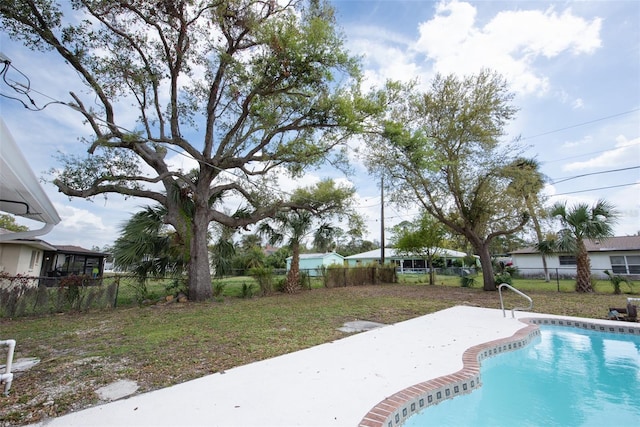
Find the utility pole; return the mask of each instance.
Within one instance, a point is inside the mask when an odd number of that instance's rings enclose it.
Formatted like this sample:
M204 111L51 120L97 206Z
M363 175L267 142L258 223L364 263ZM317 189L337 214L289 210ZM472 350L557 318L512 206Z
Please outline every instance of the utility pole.
M384 179L385 178L381 177L381 222L380 220L381 226L381 257L380 259L381 265L385 265L385 236L384 213Z

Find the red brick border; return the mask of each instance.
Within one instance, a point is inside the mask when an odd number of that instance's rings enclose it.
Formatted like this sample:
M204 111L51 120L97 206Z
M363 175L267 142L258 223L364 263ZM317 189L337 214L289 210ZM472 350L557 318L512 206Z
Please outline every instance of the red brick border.
M469 393L480 386L480 364L483 359L501 353L518 349L528 345L531 340L540 334L539 327L533 324L529 324L515 333L513 336L480 344L469 348L463 354L463 368L457 372L419 383L398 392L384 399L370 410L359 423L359 427L398 427L410 416L427 407L456 396Z
M600 332L640 335L640 327L633 324L606 324L574 319L552 318L523 318L518 320L528 324L510 337L480 344L469 348L463 354L463 368L455 373L443 376L413 385L383 400L367 413L359 423L359 427L397 427L403 424L406 418L427 407L456 396L469 393L480 386L480 367L481 361L494 355L518 349L528 345L533 338L540 335L539 325L567 326Z

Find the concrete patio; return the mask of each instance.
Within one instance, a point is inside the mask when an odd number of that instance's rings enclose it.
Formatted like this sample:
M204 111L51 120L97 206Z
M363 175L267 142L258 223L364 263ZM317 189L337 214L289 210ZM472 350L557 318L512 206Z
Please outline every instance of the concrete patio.
M468 348L481 343L511 336L526 325L510 316L504 317L501 310L458 306L403 322L352 335L340 340L207 376L171 387L133 396L41 422L38 426L321 426L356 426L370 409L386 397L419 382L455 372L462 368L462 354ZM517 317L529 317L532 313L517 313Z

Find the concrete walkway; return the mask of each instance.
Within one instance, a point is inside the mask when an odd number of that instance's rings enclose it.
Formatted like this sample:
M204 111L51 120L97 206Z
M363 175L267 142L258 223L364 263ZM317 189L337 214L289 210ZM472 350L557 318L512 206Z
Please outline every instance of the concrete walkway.
M41 422L38 426L290 426L356 426L367 412L384 398L416 383L455 372L462 368L462 354L469 347L496 339L509 337L526 325L509 315L505 319L501 310L459 306L407 321L356 334L336 341L293 353L239 367L170 387L134 396ZM528 317L531 313L517 313L517 317Z

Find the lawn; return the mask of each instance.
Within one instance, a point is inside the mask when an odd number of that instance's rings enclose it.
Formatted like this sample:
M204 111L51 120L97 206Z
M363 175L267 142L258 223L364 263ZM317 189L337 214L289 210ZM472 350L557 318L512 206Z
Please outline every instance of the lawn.
M17 339L16 358L37 357L41 363L15 379L10 396L0 398L0 425L26 424L99 403L94 390L120 378L138 381L142 392L186 381L200 376L342 338L346 335L336 330L345 322L358 319L394 323L460 304L499 308L498 293L482 291L479 287L461 289L458 278L438 277L437 286L418 284L423 278L402 277L399 284L326 289L315 283L311 290L292 295L276 294L266 297L238 298L238 290L251 279L236 279L228 283L222 296L215 301L203 303L177 303L82 313L57 314L45 317L0 320L2 339ZM556 284L515 282L534 299L534 312L597 318L605 318L608 306L625 306L626 295L613 295L611 286L604 281L596 293L588 295L556 291ZM508 291L505 299L507 308L523 304L522 298Z

